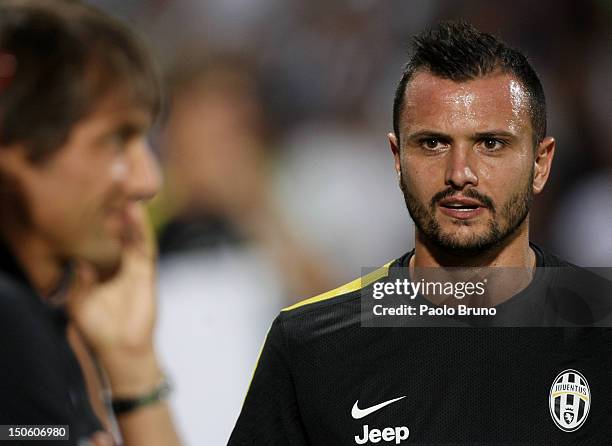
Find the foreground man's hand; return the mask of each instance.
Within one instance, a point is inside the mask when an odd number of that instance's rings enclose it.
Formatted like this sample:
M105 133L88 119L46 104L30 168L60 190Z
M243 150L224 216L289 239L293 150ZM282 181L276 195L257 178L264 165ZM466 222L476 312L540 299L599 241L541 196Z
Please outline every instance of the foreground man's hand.
M153 348L153 331L156 313L155 296L155 252L152 232L142 206L134 203L129 208L129 230L125 235L125 245L120 269L110 280L101 281L92 267L85 264L77 266L77 284L68 301L68 310L73 323L106 372L110 383L113 399L134 399L150 393L163 381L163 375ZM125 446L144 445L174 445L179 443L166 401L159 401L117 416Z

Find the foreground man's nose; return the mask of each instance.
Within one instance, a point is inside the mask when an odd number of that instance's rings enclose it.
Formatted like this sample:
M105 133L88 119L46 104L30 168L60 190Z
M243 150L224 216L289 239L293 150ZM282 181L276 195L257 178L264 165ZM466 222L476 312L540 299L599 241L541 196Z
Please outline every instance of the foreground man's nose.
M468 154L468 149L459 147L453 147L450 151L446 160L445 185L450 186L456 189L462 189L467 185L478 186L478 177L470 165L470 162Z

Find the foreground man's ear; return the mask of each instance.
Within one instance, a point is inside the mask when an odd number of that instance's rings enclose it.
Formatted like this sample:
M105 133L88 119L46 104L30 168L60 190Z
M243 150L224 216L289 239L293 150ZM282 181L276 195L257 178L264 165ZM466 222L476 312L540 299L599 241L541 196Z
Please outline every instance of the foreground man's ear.
M555 139L549 135L543 139L538 145L535 155L534 162L534 168L533 191L535 195L541 193L549 177L555 150Z
M399 178L401 174L400 151L397 136L392 132L387 134L391 150L393 154L394 158L396 172Z

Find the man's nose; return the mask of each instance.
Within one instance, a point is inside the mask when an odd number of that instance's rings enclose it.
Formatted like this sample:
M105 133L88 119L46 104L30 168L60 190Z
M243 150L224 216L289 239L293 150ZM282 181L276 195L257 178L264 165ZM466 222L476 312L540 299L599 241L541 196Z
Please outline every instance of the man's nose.
M162 180L160 169L157 161L154 156L148 143L144 139L136 144L130 154L129 166L130 165L129 173L126 179L126 186L129 195L132 200L147 200L152 198L160 189Z
M475 161L471 155L471 148L466 145L457 145L452 147L446 160L445 185L461 190L468 185L477 186L478 184L478 178L473 164Z

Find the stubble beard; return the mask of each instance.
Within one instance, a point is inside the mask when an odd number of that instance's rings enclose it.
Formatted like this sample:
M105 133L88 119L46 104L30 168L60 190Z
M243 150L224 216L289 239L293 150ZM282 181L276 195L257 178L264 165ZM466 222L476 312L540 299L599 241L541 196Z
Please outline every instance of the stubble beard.
M528 181L521 185L499 209L489 197L480 193L474 189L465 189L461 191L461 195L481 201L492 214L487 223L487 228L484 233L473 233L466 237L461 237L452 232L444 232L435 217L436 205L441 199L453 196L459 193L456 189L449 188L436 194L427 205L418 200L411 191L403 175L400 176L400 185L409 214L423 237L431 244L442 251L459 257L472 257L492 250L501 245L515 234L528 215L533 199L533 193L532 186L534 174L533 168ZM471 225L466 221L456 220L458 225Z

